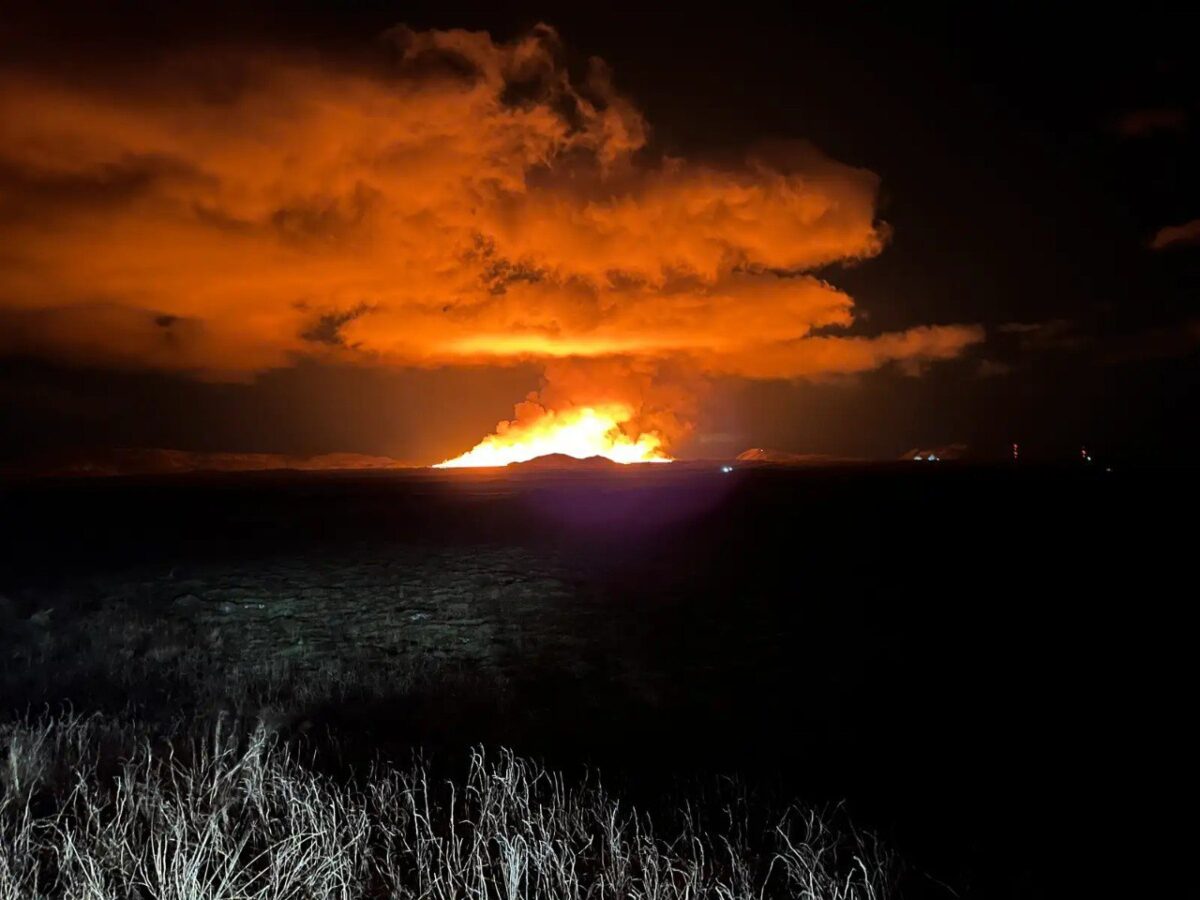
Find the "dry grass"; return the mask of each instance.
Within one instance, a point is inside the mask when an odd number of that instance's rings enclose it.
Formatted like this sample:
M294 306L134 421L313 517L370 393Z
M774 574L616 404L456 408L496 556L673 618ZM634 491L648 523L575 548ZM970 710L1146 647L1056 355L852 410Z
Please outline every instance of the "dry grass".
M702 810L683 801L659 822L607 792L595 778L574 782L508 752L474 753L464 771L441 778L422 760L397 768L380 763L357 774L275 735L267 725L225 715L153 727L129 717L67 714L22 719L0 726L0 759L4 760L0 802L0 900L31 897L274 900L285 898L562 898L642 898L646 900L798 898L805 900L874 900L888 895L890 865L872 841L827 827L818 816L794 806L763 821L732 785L704 797Z

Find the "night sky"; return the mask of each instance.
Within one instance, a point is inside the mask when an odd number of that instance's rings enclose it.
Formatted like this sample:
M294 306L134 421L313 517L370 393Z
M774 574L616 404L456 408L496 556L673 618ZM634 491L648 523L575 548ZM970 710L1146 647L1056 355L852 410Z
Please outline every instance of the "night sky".
M0 23L0 460L60 458L115 447L296 454L373 453L424 465L463 452L513 414L513 405L538 390L538 411L636 398L638 427L666 435L671 454L731 457L746 447L893 459L911 448L961 443L980 459L1003 459L1014 440L1029 457L1073 458L1082 444L1110 459L1176 463L1187 458L1199 386L1200 177L1194 32L1177 21L970 9L940 19L853 5L833 14L820 5L767 13L745 4L686 12L382 3L18 8ZM462 165L468 170L507 153L468 203L459 194L434 204L427 225L392 227L427 182L360 175L343 191L309 165L319 151L356 171L379 172L382 156L361 162L368 142L306 145L292 109L316 97L340 116L390 115L393 89L427 104L412 129L446 110L448 130L479 136L463 123L459 84L481 76L445 49L419 54L425 35L452 28L488 32L477 57L521 66L518 44L543 22L558 36L522 46L551 47L548 64L531 81L507 75L498 97L529 132ZM650 221L653 211L707 191L723 204L761 188L738 219ZM792 176L819 186L826 216L803 226L779 193ZM567 142L529 165L522 188L495 186L524 166L530 136L569 122ZM602 251L593 232L566 233L596 203L606 206ZM398 139L377 153L408 167L415 150ZM264 149L232 164L228 141ZM436 214L456 203L479 229ZM589 57L601 57L612 78L596 81ZM292 281L293 259L317 260ZM443 255L419 253L421 235Z

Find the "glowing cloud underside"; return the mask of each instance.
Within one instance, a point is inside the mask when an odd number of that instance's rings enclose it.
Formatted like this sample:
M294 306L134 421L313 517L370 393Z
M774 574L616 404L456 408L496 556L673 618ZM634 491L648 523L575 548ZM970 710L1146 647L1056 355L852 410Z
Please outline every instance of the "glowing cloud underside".
M561 412L548 411L531 422L502 422L494 433L460 456L437 464L437 468L500 466L526 461L549 454L561 454L580 459L601 456L618 463L667 462L672 461L661 448L662 440L653 433L643 432L635 439L624 433L620 427L634 416L628 407L614 404L600 407L580 407Z
M851 376L892 364L914 376L938 361L958 358L985 338L981 325L929 323L883 333L856 332L855 300L825 279L835 264L864 261L883 251L891 229L875 215L879 180L873 172L834 161L803 141L764 142L720 162L663 155L648 143L649 125L600 60L574 73L555 29L541 24L508 41L480 32L388 29L367 56L318 55L278 48L199 45L161 56L131 80L123 67L83 79L73 65L3 61L0 75L0 353L49 359L72 366L162 370L213 381L245 382L303 359L331 365L413 368L538 365L544 372L536 395L517 404L512 421L445 466L498 465L546 454L599 455L621 462L661 460L680 448L697 422L703 394L714 379L793 380Z

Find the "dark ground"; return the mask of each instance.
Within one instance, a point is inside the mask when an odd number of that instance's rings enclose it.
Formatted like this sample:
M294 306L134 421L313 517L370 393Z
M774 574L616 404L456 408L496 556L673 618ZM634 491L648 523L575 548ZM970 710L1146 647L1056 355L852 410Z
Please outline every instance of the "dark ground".
M6 707L66 699L83 709L131 700L152 704L164 689L154 669L186 656L217 681L246 661L281 665L292 678L319 678L333 666L365 668L386 682L390 672L435 671L433 693L352 700L305 711L305 722L339 729L373 752L420 744L445 753L477 742L502 743L564 767L593 762L633 787L698 772L727 771L814 802L845 801L853 821L882 835L910 864L906 895L985 897L1083 896L1118 879L1116 858L1145 876L1179 863L1159 808L1179 787L1172 773L1185 754L1185 695L1196 479L1191 472L1052 468L982 468L906 463L871 467L718 470L705 464L569 473L430 472L223 475L9 483L1 487L0 647Z

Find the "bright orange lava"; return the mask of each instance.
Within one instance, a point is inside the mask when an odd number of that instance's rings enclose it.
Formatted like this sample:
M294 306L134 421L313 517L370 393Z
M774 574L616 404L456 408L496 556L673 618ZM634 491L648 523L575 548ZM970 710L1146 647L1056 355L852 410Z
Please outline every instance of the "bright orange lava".
M502 466L550 454L561 454L580 459L601 456L618 463L670 462L671 458L661 448L662 441L657 434L646 432L633 439L620 426L632 418L632 410L620 404L590 407L579 407L560 412L549 411L532 422L502 422L496 433L485 438L469 451L434 467L441 468Z

